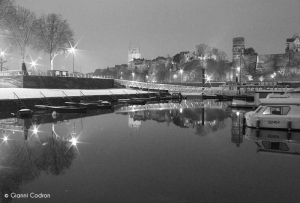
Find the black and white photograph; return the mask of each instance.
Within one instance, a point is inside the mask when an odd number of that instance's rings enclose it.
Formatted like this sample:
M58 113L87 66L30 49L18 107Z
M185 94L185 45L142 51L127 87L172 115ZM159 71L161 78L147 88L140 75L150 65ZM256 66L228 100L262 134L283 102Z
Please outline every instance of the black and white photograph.
M0 203L300 203L300 127L300 0L0 0Z

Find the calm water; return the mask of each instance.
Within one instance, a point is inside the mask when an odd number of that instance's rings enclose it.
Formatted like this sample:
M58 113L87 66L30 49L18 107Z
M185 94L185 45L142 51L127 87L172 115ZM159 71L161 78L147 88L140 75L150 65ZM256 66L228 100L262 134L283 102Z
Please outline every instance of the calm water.
M123 108L117 112L97 112L81 115L77 114L41 115L25 120L18 120L14 118L1 120L2 125L5 129L0 132L1 143L0 148L0 201L5 202L78 202L139 203L232 202L300 202L300 156L294 155L285 155L281 153L270 153L259 151L256 142L266 139L284 139L286 134L282 132L261 131L258 139L256 131L247 131L246 137L242 135L241 118L236 112L226 109L226 105L218 103L211 103L202 108L163 109L166 106L157 106L156 110L126 111L131 109ZM49 198L38 199L29 198L5 198L4 194L43 194ZM293 147L300 147L300 134L292 134ZM77 143L68 141L73 137L78 137ZM245 112L241 111L240 116Z

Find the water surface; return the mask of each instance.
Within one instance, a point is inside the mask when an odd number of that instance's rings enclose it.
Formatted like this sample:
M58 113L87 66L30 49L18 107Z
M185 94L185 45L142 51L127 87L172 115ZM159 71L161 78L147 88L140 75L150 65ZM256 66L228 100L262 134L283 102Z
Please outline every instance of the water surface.
M256 141L269 135L262 132L259 138L250 130L245 137L241 127L243 111L237 116L236 111L227 109L225 105L211 103L202 108L182 108L170 109L160 108L136 111L126 108L121 109L115 112L108 112L90 115L40 115L31 119L21 120L14 118L2 120L2 128L5 123L6 127L0 134L1 139L8 135L8 141L3 140L0 146L0 193L2 202L126 202L141 202L145 203L160 202L260 202L299 202L299 196L300 176L298 172L300 168L300 157L296 155L286 155L282 153L272 153L259 152ZM50 198L39 199L25 198L5 198L4 195L12 193L21 194L49 194ZM298 135L292 135L294 146L298 146ZM71 143L72 137L77 138L78 143Z

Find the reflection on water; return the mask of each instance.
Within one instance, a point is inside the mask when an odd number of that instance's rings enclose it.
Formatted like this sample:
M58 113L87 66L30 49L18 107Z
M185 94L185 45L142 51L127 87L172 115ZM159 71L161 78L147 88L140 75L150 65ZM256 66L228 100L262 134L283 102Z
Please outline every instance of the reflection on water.
M211 101L207 100L205 103L201 102L191 102L191 101L180 103L157 104L153 104L142 106L128 106L120 108L116 113L128 116L128 127L137 130L139 130L143 122L150 120L155 121L159 123L165 123L169 126L171 122L172 123L181 128L194 128L197 135L203 136L221 129L225 128L226 125L224 121L226 118L230 117L230 113L223 110L224 106L221 102L215 103Z
M54 175L59 175L65 173L67 169L69 169L76 155L74 146L68 141L70 134L68 134L61 136L57 136L53 130L49 130L46 134L45 132L41 133L37 124L37 120L27 119L19 119L15 118L1 123L2 127L0 135L3 139L3 141L0 146L1 147L0 174L1 179L0 184L0 196L3 202L11 200L10 198L4 198L4 194L21 193L21 186L30 182L40 177L41 172Z
M247 128L245 137L248 139L252 140L257 146L257 152L262 153L268 153L296 155L300 155L300 132L274 131L276 130L258 130L250 128Z
M30 118L22 119L14 117L0 120L0 137L2 140L0 144L0 198L4 202L11 201L11 198L4 198L4 194L21 193L21 186L26 184L39 178L42 172L53 175L57 175L64 174L70 167L76 155L76 151L77 137L80 136L81 131L76 129L75 122L77 119L81 120L83 116L92 116L96 114L94 112L90 114L37 114ZM65 127L63 133L57 133L56 128L62 128L62 126L71 126L69 127ZM111 110L107 111L101 111L101 114L106 113L111 113ZM81 130L84 128L81 125Z
M252 180L261 174L260 179L267 177L269 181L261 183L267 188L271 188L275 182L268 175L272 168L273 176L277 176L278 172L269 165L274 162L259 155L262 153L283 154L298 154L300 150L300 133L249 129L243 128L243 117L246 112L242 110L228 110L224 104L209 101L196 103L189 101L184 103L164 104L156 104L145 106L127 106L118 108L114 113L110 111L90 112L86 114L37 114L29 119L8 118L0 120L0 198L2 202L11 201L2 195L14 192L20 193L24 190L31 190L45 178L44 174L58 177L48 182L46 187L51 188L51 200L60 200L60 192L68 188L68 198L76 197L71 202L121 202L124 198L128 197L125 202L152 202L144 200L151 198L156 202L200 202L201 198L206 197L203 202L215 202L220 199L225 198L224 202L238 202L239 197L233 198L233 192L242 196L246 190L257 196L256 200L261 199L264 189L259 185L261 192L260 196L253 186ZM82 140L89 144L80 146L80 155L81 159L78 164L79 151L77 147ZM57 181L67 184L66 188L57 184ZM143 136L134 136L135 132L143 134ZM286 163L290 160L280 160ZM233 183L228 188L228 182ZM259 154L255 153L256 146Z

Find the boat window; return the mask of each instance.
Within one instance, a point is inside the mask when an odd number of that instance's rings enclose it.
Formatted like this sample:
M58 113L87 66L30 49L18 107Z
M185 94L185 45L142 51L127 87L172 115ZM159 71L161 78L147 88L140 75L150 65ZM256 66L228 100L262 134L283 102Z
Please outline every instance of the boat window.
M274 115L281 115L281 107L271 107L271 114Z
M260 111L263 107L259 107L255 112L255 113L259 113Z
M270 112L270 107L268 107L264 110L263 114L266 114L264 115L268 114L269 116Z
M290 110L290 107L286 106L278 106L274 107L270 107L271 114L274 115L287 115Z
M287 115L290 110L290 107L286 106L285 106L283 107L282 108L282 115Z
M282 142L274 142L266 141L262 141L262 143L265 149L279 150L284 151L288 151L289 149L286 143Z

